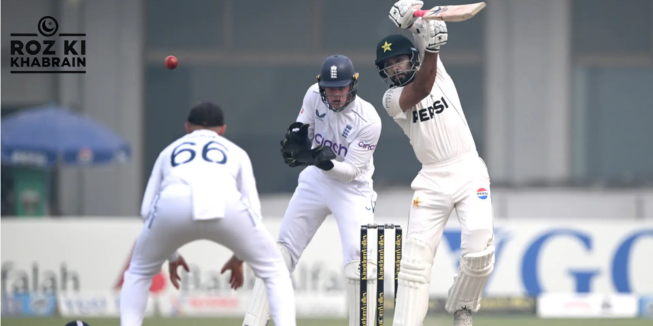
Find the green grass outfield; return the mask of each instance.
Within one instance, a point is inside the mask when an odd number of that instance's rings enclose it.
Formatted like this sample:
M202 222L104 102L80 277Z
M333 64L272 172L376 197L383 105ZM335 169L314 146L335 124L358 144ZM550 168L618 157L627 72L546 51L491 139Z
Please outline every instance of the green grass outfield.
M648 326L653 325L653 320L635 319L544 319L517 317L475 317L474 326L590 326ZM223 318L153 318L145 320L144 326L242 326L242 318L227 319ZM63 326L72 319L58 318L1 318L1 326ZM347 326L347 320L343 319L299 319L297 325L302 326ZM84 318L83 320L91 326L119 326L119 319L109 318L98 319ZM452 325L452 318L442 318L428 317L425 321L424 326L437 326ZM392 320L388 318L384 324L392 326Z

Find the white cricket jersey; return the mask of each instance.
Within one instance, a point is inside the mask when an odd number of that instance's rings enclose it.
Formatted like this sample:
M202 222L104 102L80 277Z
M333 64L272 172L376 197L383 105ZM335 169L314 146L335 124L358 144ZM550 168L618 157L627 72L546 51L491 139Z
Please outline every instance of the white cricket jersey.
M149 215L154 202L160 193L170 186L179 185L187 185L191 187L195 219L208 219L224 216L224 206L235 200L242 200L250 211L260 218L260 203L250 159L247 153L240 147L213 131L201 129L185 135L166 147L159 155L154 165L144 196L141 209L141 214L144 219Z
M447 73L438 56L436 80L430 94L420 102L410 109L404 112L400 109L399 100L404 87L394 87L387 90L383 98L383 105L389 114L401 127L409 138L417 158L422 164L431 164L445 161L466 153L476 151L475 143L468 125L453 81Z
M356 172L353 180L358 181L372 182L372 176L374 172L373 155L381 133L381 120L374 106L359 96L342 111L336 113L330 109L322 102L318 84L314 83L308 90L304 98L302 107L296 121L309 125L309 136L313 141L313 147L323 144L331 148L337 156L336 161L350 164ZM334 173L335 168L330 171L323 171L327 175L337 179Z

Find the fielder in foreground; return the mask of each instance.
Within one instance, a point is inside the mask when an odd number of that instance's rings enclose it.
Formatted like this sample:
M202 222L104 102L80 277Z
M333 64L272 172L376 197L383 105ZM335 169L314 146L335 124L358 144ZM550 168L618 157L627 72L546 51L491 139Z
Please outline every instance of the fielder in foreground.
M447 311L454 315L454 326L472 326L472 313L479 311L482 292L494 267L493 224L493 214L490 193L490 180L486 166L478 154L454 84L439 58L440 47L446 44L448 37L446 25L441 21L428 21L413 17L413 11L421 9L422 1L400 0L391 8L389 17L398 27L412 31L416 46L403 35L391 35L382 39L377 46L375 63L381 76L390 86L382 99L384 107L409 138L417 158L422 164L422 169L412 183L414 194L400 268L396 310L394 320L395 326L418 326L422 324L428 308L431 267L447 221L453 209L456 209L461 229L462 259L446 304Z
M200 103L191 109L185 126L187 134L166 147L157 158L145 192L141 210L145 223L135 246L129 267L125 273L120 302L121 326L138 326L142 324L152 277L159 272L164 261L169 259L172 283L178 288L176 271L178 266L187 267L183 259L176 251L180 247L195 240L206 239L227 247L234 252L234 256L224 267L232 271L232 287L238 287L243 283L235 284L234 273L241 272L235 266L247 262L257 276L263 279L270 297L272 316L278 326L296 326L294 295L289 272L271 236L261 223L260 203L249 156L244 150L222 136L226 128L222 110L213 103Z
M282 143L283 160L291 167L307 167L299 174L298 185L285 212L278 239L278 245L289 270L293 271L305 249L327 216L332 213L336 220L341 238L344 272L348 280L348 297L350 321L350 326L358 326L359 312L358 300L360 288L359 265L360 261L359 232L361 225L373 223L376 197L372 184L372 176L374 171L373 156L381 131L381 120L374 107L357 95L358 76L350 59L341 55L335 55L327 58L323 63L317 83L309 88L303 100L303 104L295 123L291 124ZM263 283L257 279L254 289L254 295L243 323L248 326L262 326L268 322L268 308ZM376 265L372 261L369 275L376 275ZM369 297L374 298L373 292Z

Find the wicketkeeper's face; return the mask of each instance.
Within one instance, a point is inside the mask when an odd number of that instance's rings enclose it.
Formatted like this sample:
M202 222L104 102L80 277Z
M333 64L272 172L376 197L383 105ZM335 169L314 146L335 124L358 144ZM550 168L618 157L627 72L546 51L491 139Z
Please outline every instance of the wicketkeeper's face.
M347 102L349 98L351 85L349 85L342 87L325 87L325 91L328 101L332 108L339 109L343 107Z

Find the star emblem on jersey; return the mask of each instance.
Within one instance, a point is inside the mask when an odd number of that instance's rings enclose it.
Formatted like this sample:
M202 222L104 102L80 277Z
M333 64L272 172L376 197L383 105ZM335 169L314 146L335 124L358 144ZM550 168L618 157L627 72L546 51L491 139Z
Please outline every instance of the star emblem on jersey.
M419 207L419 203L420 204L423 202L419 200L419 197L416 197L413 201L413 206L415 207Z
M387 51L391 51L391 47L392 43L388 43L387 40L384 45L382 47L384 50L384 54Z

